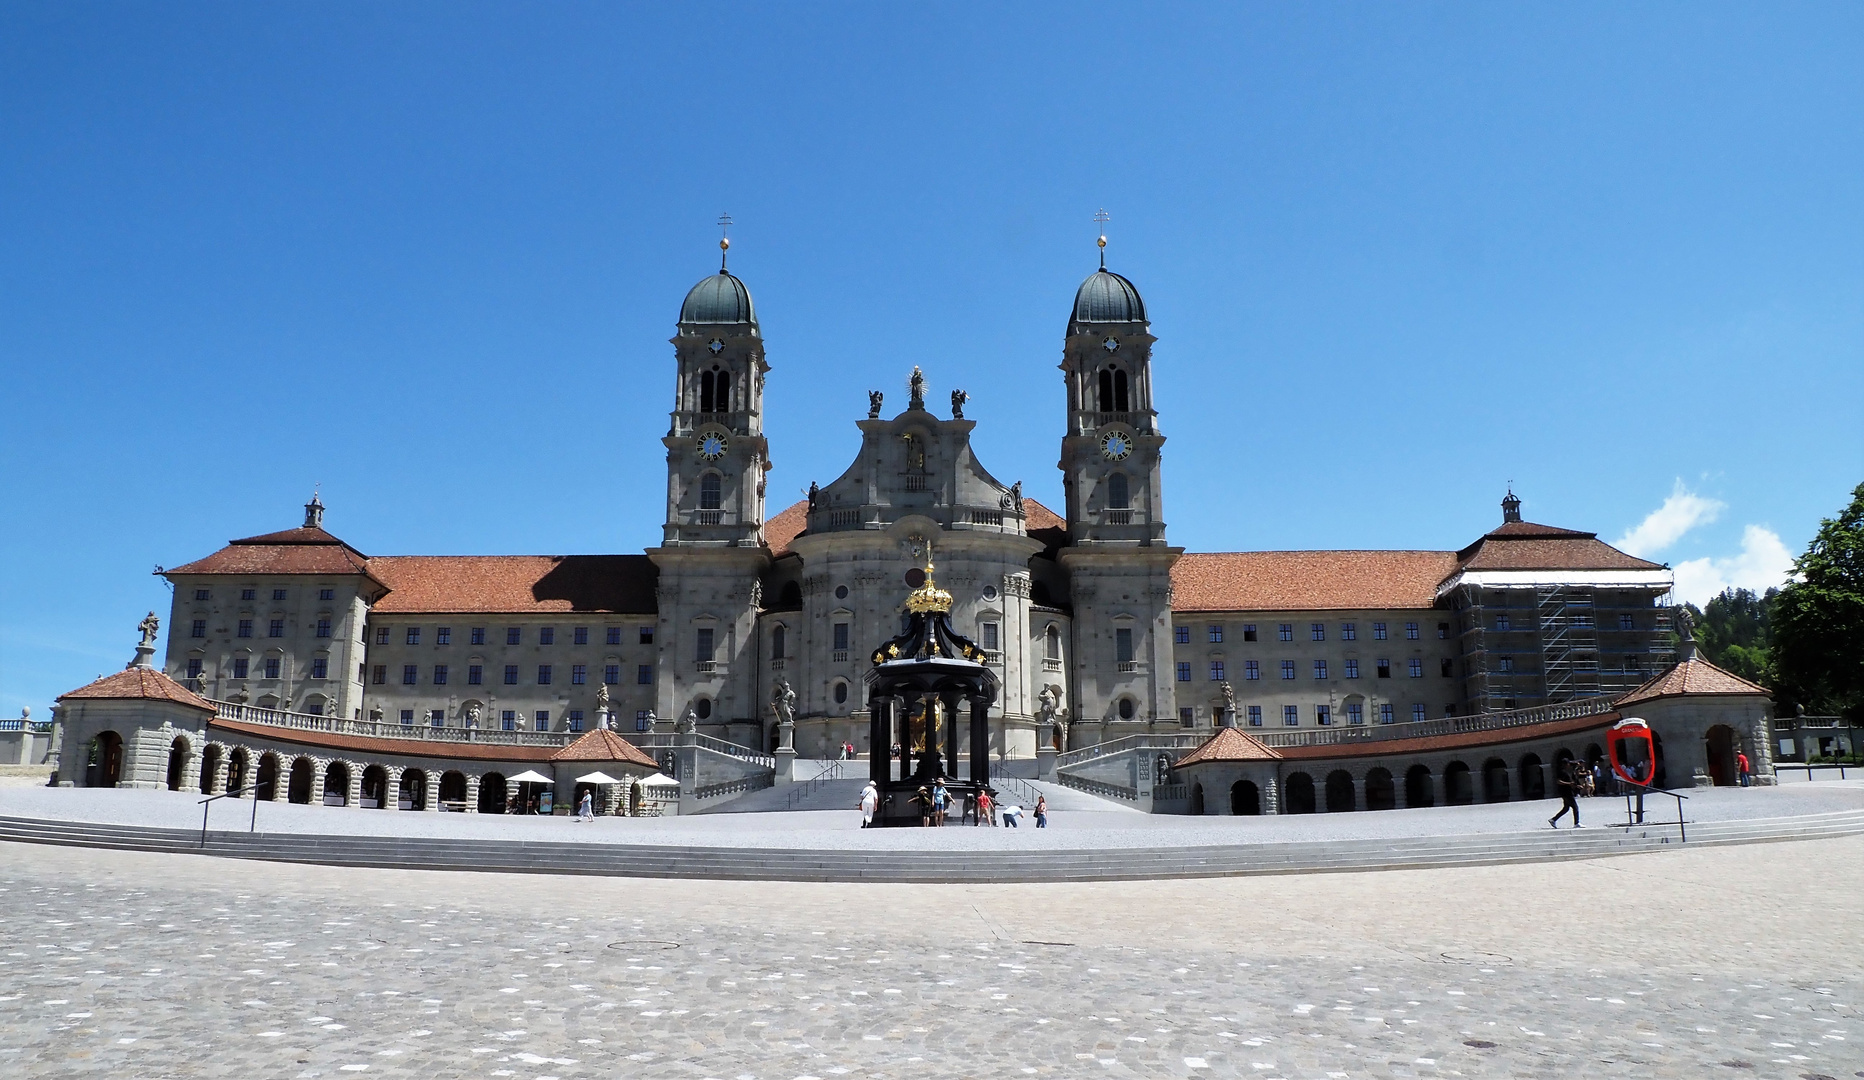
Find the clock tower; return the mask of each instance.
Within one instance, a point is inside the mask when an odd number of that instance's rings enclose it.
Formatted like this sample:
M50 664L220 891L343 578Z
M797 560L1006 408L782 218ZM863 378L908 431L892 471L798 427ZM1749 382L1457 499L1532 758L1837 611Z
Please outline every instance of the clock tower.
M1152 393L1150 351L1154 341L1142 299L1130 280L1105 268L1105 236L1101 236L1101 267L1080 285L1068 327L1061 367L1066 387L1067 423L1061 450L1069 541L1058 557L1068 572L1074 611L1074 721L1103 722L1103 739L1178 721L1172 674L1170 569L1182 549L1167 545L1162 507L1160 434Z

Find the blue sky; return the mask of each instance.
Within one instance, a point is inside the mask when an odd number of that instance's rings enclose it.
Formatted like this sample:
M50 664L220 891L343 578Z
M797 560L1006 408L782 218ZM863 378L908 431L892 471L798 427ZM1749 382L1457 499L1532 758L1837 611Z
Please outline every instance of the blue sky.
M658 537L673 320L685 289L715 268L718 213L736 218L732 265L753 290L769 348L773 507L843 471L872 387L899 401L911 366L924 366L936 394L965 387L985 465L1059 506L1060 341L1074 288L1095 265L1093 211L1110 210L1110 266L1135 280L1153 314L1170 536L1190 549L1458 547L1494 524L1510 480L1532 520L1591 530L1684 568L1689 590L1772 581L1864 473L1864 9L1854 5L623 5L64 3L0 7L0 710L33 707L127 661L139 616L170 601L150 567L202 557L230 538L295 525L313 484L321 484L331 529L367 553L636 552Z

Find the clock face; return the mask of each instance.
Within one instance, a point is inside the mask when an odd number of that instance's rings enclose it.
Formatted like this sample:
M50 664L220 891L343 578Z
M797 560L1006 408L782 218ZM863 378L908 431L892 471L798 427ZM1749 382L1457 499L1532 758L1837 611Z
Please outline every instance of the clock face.
M728 441L723 434L716 432L708 432L698 437L697 450L700 456L707 460L716 460L724 455L728 448Z
M1103 341L1102 346L1107 352L1111 353L1116 352L1119 347L1119 341L1114 337L1110 336Z
M724 350L724 343L719 339L714 338L708 345L708 348L714 356L719 355Z
M1103 455L1110 460L1121 460L1129 456L1133 448L1131 437L1123 432L1111 431L1101 437L1101 447Z

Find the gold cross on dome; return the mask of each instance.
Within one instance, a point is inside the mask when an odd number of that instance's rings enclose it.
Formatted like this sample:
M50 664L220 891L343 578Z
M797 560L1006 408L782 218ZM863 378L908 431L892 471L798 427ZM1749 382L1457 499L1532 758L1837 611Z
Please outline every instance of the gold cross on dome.
M1101 269L1105 270L1105 251L1107 244L1107 238L1105 234L1105 225L1110 219L1110 215L1103 207L1097 210L1094 219L1099 229L1099 235L1097 239L1097 244L1100 250Z
M725 273L726 261L730 244L728 236L728 229L734 223L728 213L721 213L717 222L721 230L721 239L719 243L721 251L721 273Z

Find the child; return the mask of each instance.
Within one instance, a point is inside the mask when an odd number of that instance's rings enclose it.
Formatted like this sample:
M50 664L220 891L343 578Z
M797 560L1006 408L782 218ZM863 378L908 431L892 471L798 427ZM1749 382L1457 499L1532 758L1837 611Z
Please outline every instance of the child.
M995 811L995 803L990 789L983 789L978 796L978 804L980 824L987 821L993 828L996 824Z

